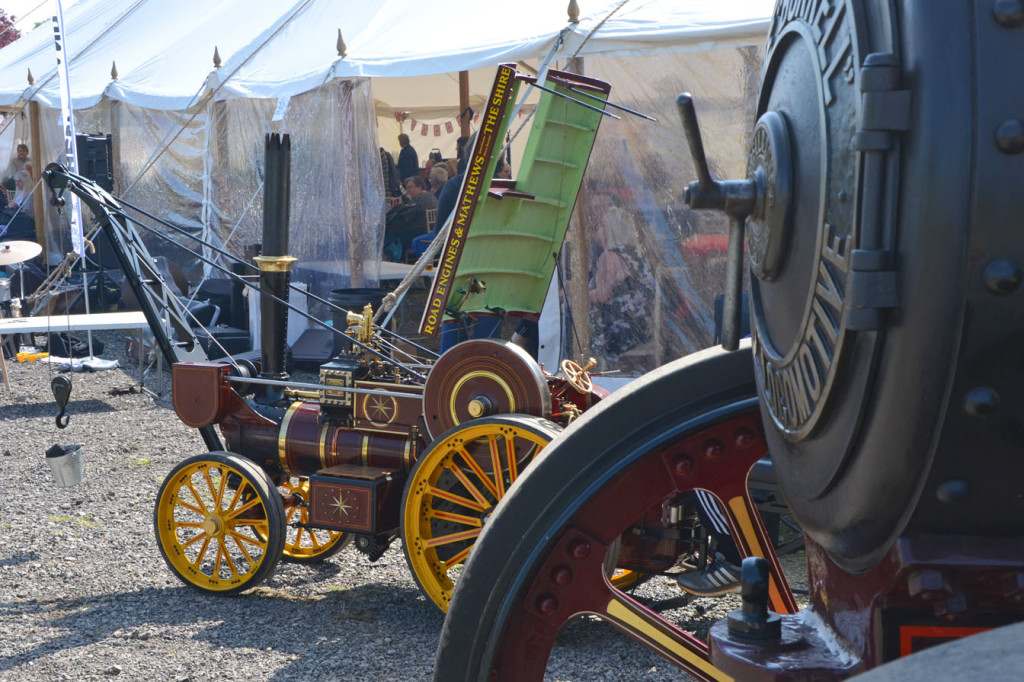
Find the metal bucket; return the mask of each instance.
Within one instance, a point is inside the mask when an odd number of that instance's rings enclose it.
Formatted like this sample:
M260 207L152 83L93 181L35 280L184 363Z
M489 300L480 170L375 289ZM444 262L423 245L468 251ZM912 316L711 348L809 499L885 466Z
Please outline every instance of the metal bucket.
M84 464L82 458L82 445L69 445L63 446L55 445L46 451L46 459L54 479L59 487L72 487L82 483L84 476Z

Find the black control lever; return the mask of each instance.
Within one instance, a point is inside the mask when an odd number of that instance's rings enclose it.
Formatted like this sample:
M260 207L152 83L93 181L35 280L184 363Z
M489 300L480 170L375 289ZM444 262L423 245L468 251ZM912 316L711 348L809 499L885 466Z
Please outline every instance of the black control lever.
M723 306L722 347L727 350L737 350L739 343L743 265L743 248L746 217L755 211L761 191L758 182L753 179L723 181L712 178L706 159L703 144L691 95L683 92L676 100L698 178L685 189L684 198L687 205L696 210L709 209L724 211L730 218L725 292Z

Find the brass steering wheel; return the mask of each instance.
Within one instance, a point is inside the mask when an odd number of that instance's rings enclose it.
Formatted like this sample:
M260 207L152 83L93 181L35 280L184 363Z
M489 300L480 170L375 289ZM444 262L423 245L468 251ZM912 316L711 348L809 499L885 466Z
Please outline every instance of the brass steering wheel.
M589 358L587 364L582 367L571 359L565 359L560 364L560 370L572 387L581 393L589 393L593 388L593 383L588 371L597 364L595 358Z

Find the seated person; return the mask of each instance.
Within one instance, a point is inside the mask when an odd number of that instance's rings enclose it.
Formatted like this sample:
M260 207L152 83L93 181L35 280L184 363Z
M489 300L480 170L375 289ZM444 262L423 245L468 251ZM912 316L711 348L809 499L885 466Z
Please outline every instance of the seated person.
M415 176L407 179L405 185L409 199L407 203L401 204L388 211L386 219L384 259L401 262L411 247L412 239L427 232L426 210L437 208L437 200L426 188L426 184L422 178Z
M0 240L27 240L32 241L36 239L34 216L34 204L31 183L31 178L27 171L22 170L15 174L16 194L9 205L0 210Z
M10 160L7 168L4 173L2 183L3 187L9 190L15 190L15 176L19 171L26 170L26 164L30 163L28 146L24 144L18 144L16 150L16 156Z
M448 179L448 173L446 169L443 165L434 165L431 170L429 176L430 188L430 192L435 198L439 198L441 190Z
M15 195L11 201L11 205L16 208L20 209L21 214L31 217L34 217L33 183L32 178L28 170L21 170L14 174L15 188Z
M405 183L405 187L410 199L410 203L417 208L424 210L437 208L437 199L427 188L426 182L420 176L416 176L407 179Z

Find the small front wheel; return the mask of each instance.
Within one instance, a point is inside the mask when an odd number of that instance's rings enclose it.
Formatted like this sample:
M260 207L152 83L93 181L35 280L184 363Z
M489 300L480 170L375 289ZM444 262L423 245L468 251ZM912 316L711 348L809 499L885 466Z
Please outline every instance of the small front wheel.
M203 591L226 595L237 593L257 585L273 571L282 555L286 536L285 513L281 497L264 471L245 458L227 452L211 452L184 460L173 469L161 486L154 512L154 525L160 551L171 570L187 585Z

